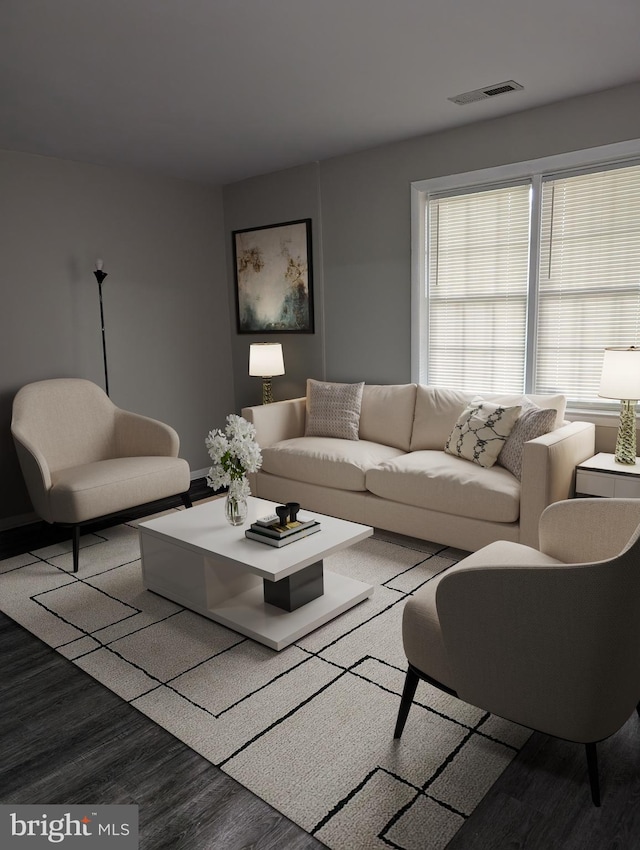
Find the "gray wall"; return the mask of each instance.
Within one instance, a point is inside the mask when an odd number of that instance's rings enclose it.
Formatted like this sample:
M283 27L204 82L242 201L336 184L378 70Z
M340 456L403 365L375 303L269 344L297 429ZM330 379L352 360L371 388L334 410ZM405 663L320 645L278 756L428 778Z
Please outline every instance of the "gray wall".
M233 357L237 408L262 402L262 379L248 376L249 345L253 342L282 342L286 375L272 379L274 400L304 395L306 377L322 379L324 375L324 338L322 222L317 163L286 170L240 182L224 188L225 227L227 244L229 301L231 308L231 341ZM312 239L315 334L237 334L232 239L232 231L297 220L312 218Z
M323 278L322 301L316 295L316 315L322 314L325 336L299 343L297 337L283 338L288 381L280 397L303 395L305 375L341 381L364 380L372 384L410 381L411 279L411 247L410 182L640 138L640 84L634 84L403 142L224 187L226 229L261 225L291 218L312 217L317 249L313 256ZM237 406L247 402L244 375L247 348L232 331ZM295 376L289 374L288 349L296 353ZM324 361L325 373L317 371Z
M183 453L195 471L209 466L202 439L210 428L223 426L226 413L261 401L260 380L247 375L250 341L282 341L287 375L273 380L276 399L303 395L306 377L388 383L410 381L411 276L410 255L410 182L419 180L640 138L640 83L501 118L255 178L219 189L127 171L0 151L0 294L0 529L30 511L9 433L11 402L17 389L26 382L57 376L83 376L102 384L103 373L97 284L91 270L100 255L109 274L104 286L110 389L115 404L170 422L181 435ZM231 231L311 217L312 221L316 334L238 335L236 329L231 242Z
M116 405L171 423L181 436L181 454L195 471L209 466L203 439L210 428L223 426L226 414L234 409L233 374L229 336L229 309L221 190L121 169L106 168L11 152L0 152L0 293L0 529L31 513L10 435L11 402L18 388L28 382L53 377L78 376L104 384L98 289L93 272L96 258L103 258L108 276L103 286L110 392Z

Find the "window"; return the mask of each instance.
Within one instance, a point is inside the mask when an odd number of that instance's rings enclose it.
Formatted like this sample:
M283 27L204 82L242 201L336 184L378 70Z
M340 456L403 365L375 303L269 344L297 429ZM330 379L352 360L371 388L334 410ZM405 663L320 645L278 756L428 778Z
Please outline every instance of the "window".
M565 393L573 403L588 405L600 402L597 395L604 347L640 344L640 164L627 162L568 172L529 171L508 183L502 182L482 183L464 188L447 186L444 191L432 191L431 183L418 185L422 220L420 318L416 328L417 381L475 391Z
M588 401L597 398L604 346L640 345L640 165L542 181L535 384L538 393L561 389L572 399Z
M524 386L528 267L529 263L530 184L431 199L429 203L428 226L428 314L427 355L429 382L472 391L480 388L499 391Z

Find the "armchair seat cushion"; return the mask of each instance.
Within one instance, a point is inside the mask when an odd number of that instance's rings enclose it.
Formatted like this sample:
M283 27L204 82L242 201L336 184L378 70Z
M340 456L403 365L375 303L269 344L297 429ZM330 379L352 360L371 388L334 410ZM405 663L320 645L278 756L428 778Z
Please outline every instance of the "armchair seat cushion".
M487 469L461 458L455 457L444 452L445 451L417 451L384 461L367 473L366 480L367 489L379 497L392 501L455 515L488 521L510 523L519 520L521 483L507 470L497 466Z
M52 514L58 522L78 523L187 491L190 485L190 468L186 460L174 457L143 456L139 457L125 457L98 461L51 472L52 485L49 494Z
M437 593L440 582L445 576L460 570L506 566L520 563L530 566L549 566L558 565L562 562L533 548L507 541L497 541L468 556L457 564L434 577L408 600L404 608L402 630L404 649L409 663L425 674L454 691L458 690L449 662L442 635L437 605Z
M368 470L380 463L404 455L403 450L364 440L355 441L346 439L315 437L299 437L279 442L275 445L262 449L262 471L284 478L342 490L366 491L365 477Z

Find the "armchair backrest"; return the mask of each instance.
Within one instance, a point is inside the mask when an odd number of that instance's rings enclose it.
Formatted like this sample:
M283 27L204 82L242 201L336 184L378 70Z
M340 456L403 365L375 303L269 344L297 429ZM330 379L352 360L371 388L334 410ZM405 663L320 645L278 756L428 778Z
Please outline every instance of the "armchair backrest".
M460 698L515 722L565 739L586 743L604 739L624 725L640 700L640 528L636 529L621 553L612 559L590 563L543 566L526 564L526 554L518 564L471 568L445 575L438 586L437 605L444 641Z
M39 381L26 385L16 394L13 404L12 431L15 440L34 448L45 461L50 472L67 467L110 458L114 451L114 421L116 408L102 389L88 380L72 378Z

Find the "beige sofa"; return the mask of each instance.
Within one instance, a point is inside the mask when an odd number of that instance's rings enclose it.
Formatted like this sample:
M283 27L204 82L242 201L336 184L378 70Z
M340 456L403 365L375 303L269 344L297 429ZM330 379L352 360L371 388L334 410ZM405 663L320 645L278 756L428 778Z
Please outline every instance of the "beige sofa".
M306 398L301 398L242 409L243 416L254 424L263 454L262 470L250 477L253 495L279 502L298 501L304 508L473 552L495 540L509 540L537 547L539 517L547 505L573 495L575 466L595 453L595 427L590 423L564 421L566 401L563 396L526 397L539 406L558 410L554 430L523 445L521 480L498 464L488 468L444 452L444 446L460 414L475 395L426 385L407 384L403 385L365 385L362 396L358 440L305 436ZM519 403L514 396L483 395L486 400L502 403Z

